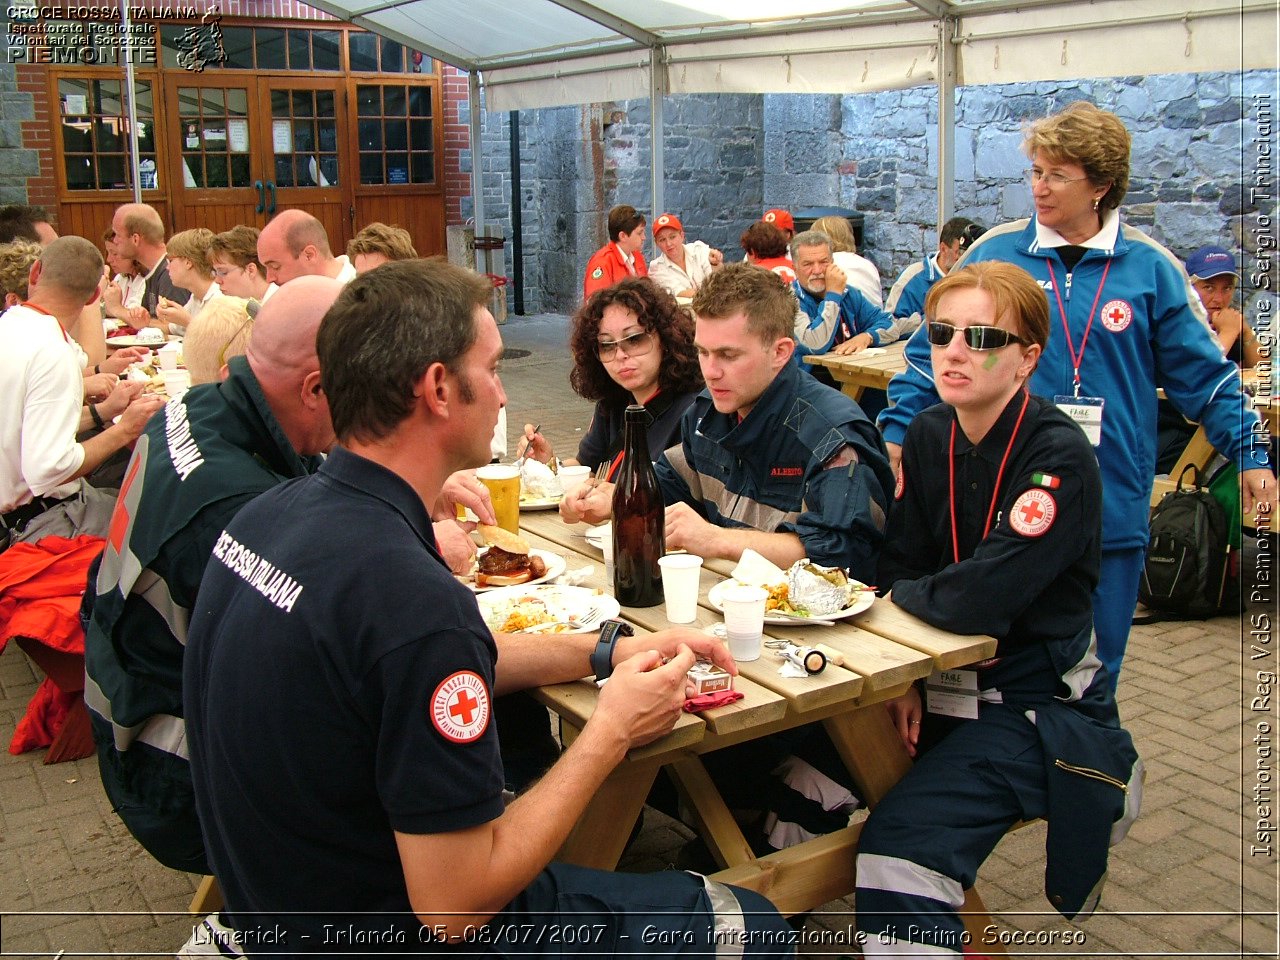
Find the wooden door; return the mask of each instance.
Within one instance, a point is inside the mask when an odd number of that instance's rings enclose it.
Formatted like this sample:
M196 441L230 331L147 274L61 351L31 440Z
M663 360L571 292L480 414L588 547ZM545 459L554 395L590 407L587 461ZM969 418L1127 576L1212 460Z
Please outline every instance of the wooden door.
M238 224L261 226L265 221L264 190L261 185L264 148L252 114L256 91L256 79L213 73L170 78L167 84L166 139L170 146L168 172L169 194L173 202L173 227L175 231L201 226L220 232Z
M341 79L267 78L259 81L259 101L266 165L264 172L267 218L280 210L297 207L313 215L325 226L334 255L342 254L352 234L349 225L352 205L351 174L343 161L342 138L346 135L345 85Z

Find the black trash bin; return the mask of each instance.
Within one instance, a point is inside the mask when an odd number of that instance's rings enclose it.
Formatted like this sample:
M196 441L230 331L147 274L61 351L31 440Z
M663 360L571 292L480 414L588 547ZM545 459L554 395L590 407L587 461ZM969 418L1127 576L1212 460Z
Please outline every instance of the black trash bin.
M858 251L861 252L864 247L864 223L865 215L861 212L845 208L824 207L820 208L807 208L791 212L797 233L810 229L815 221L825 216L836 216L847 220L852 230Z

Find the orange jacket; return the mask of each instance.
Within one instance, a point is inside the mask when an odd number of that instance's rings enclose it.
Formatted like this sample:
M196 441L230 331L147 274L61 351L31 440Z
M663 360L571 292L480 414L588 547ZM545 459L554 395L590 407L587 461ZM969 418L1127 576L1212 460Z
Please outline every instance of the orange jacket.
M593 254L587 265L584 279L583 292L584 300L597 290L610 286L632 275L616 243L611 242ZM638 251L635 255L634 267L636 276L647 276L648 272L647 266L643 253Z

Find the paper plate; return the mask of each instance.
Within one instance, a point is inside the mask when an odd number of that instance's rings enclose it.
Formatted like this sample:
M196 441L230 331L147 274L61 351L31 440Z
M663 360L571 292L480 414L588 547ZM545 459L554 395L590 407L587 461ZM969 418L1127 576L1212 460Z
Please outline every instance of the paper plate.
M815 615L815 619L836 620L851 617L868 609L873 603L875 599L874 591L865 588L859 595L857 600L853 605L831 614ZM716 584L708 591L707 600L719 611L723 612L723 593L734 586L740 585L736 580L728 579ZM804 620L780 616L766 612L763 623L775 626L805 626Z
M589 528L584 535L588 544L594 548L603 552L604 546L605 538L611 537L611 523L607 522L597 526Z
M106 345L113 347L141 347L156 348L163 347L168 341L164 339L158 340L146 340L142 339L136 335L126 335L106 338Z
M567 567L566 561L562 556L535 548L530 550L530 554L541 558L548 570L543 576L526 582L517 586L522 588L544 583L561 575ZM474 577L467 577L459 576L458 579L477 593L489 592L498 589L507 589L504 587L480 587L475 584ZM477 556L483 555L488 548L478 549Z
M563 495L553 497L533 498L526 499L522 495L519 507L520 511L535 511L557 509L563 497Z
M602 621L618 616L621 608L615 598L592 589L543 583L535 586L523 585L501 588L478 594L476 598L482 616L493 631L501 630L509 614L522 610L548 618L542 622L583 620L594 606L598 614L578 628L562 631L568 633L586 633L596 631Z

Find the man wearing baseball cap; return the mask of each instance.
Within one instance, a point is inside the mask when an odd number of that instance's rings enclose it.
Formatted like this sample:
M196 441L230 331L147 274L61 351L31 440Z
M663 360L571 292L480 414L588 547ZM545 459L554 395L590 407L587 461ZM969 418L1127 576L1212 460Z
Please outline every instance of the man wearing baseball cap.
M1243 367L1253 367L1259 360L1259 346L1254 332L1241 313L1232 306L1239 276L1234 256L1222 247L1210 245L1199 248L1188 257L1185 264L1188 275L1208 314L1210 322L1227 357Z
M686 243L682 223L675 214L665 213L655 219L652 230L655 243L662 253L649 264L649 277L674 296L691 298L713 270L723 263L722 251L709 247L703 240Z

